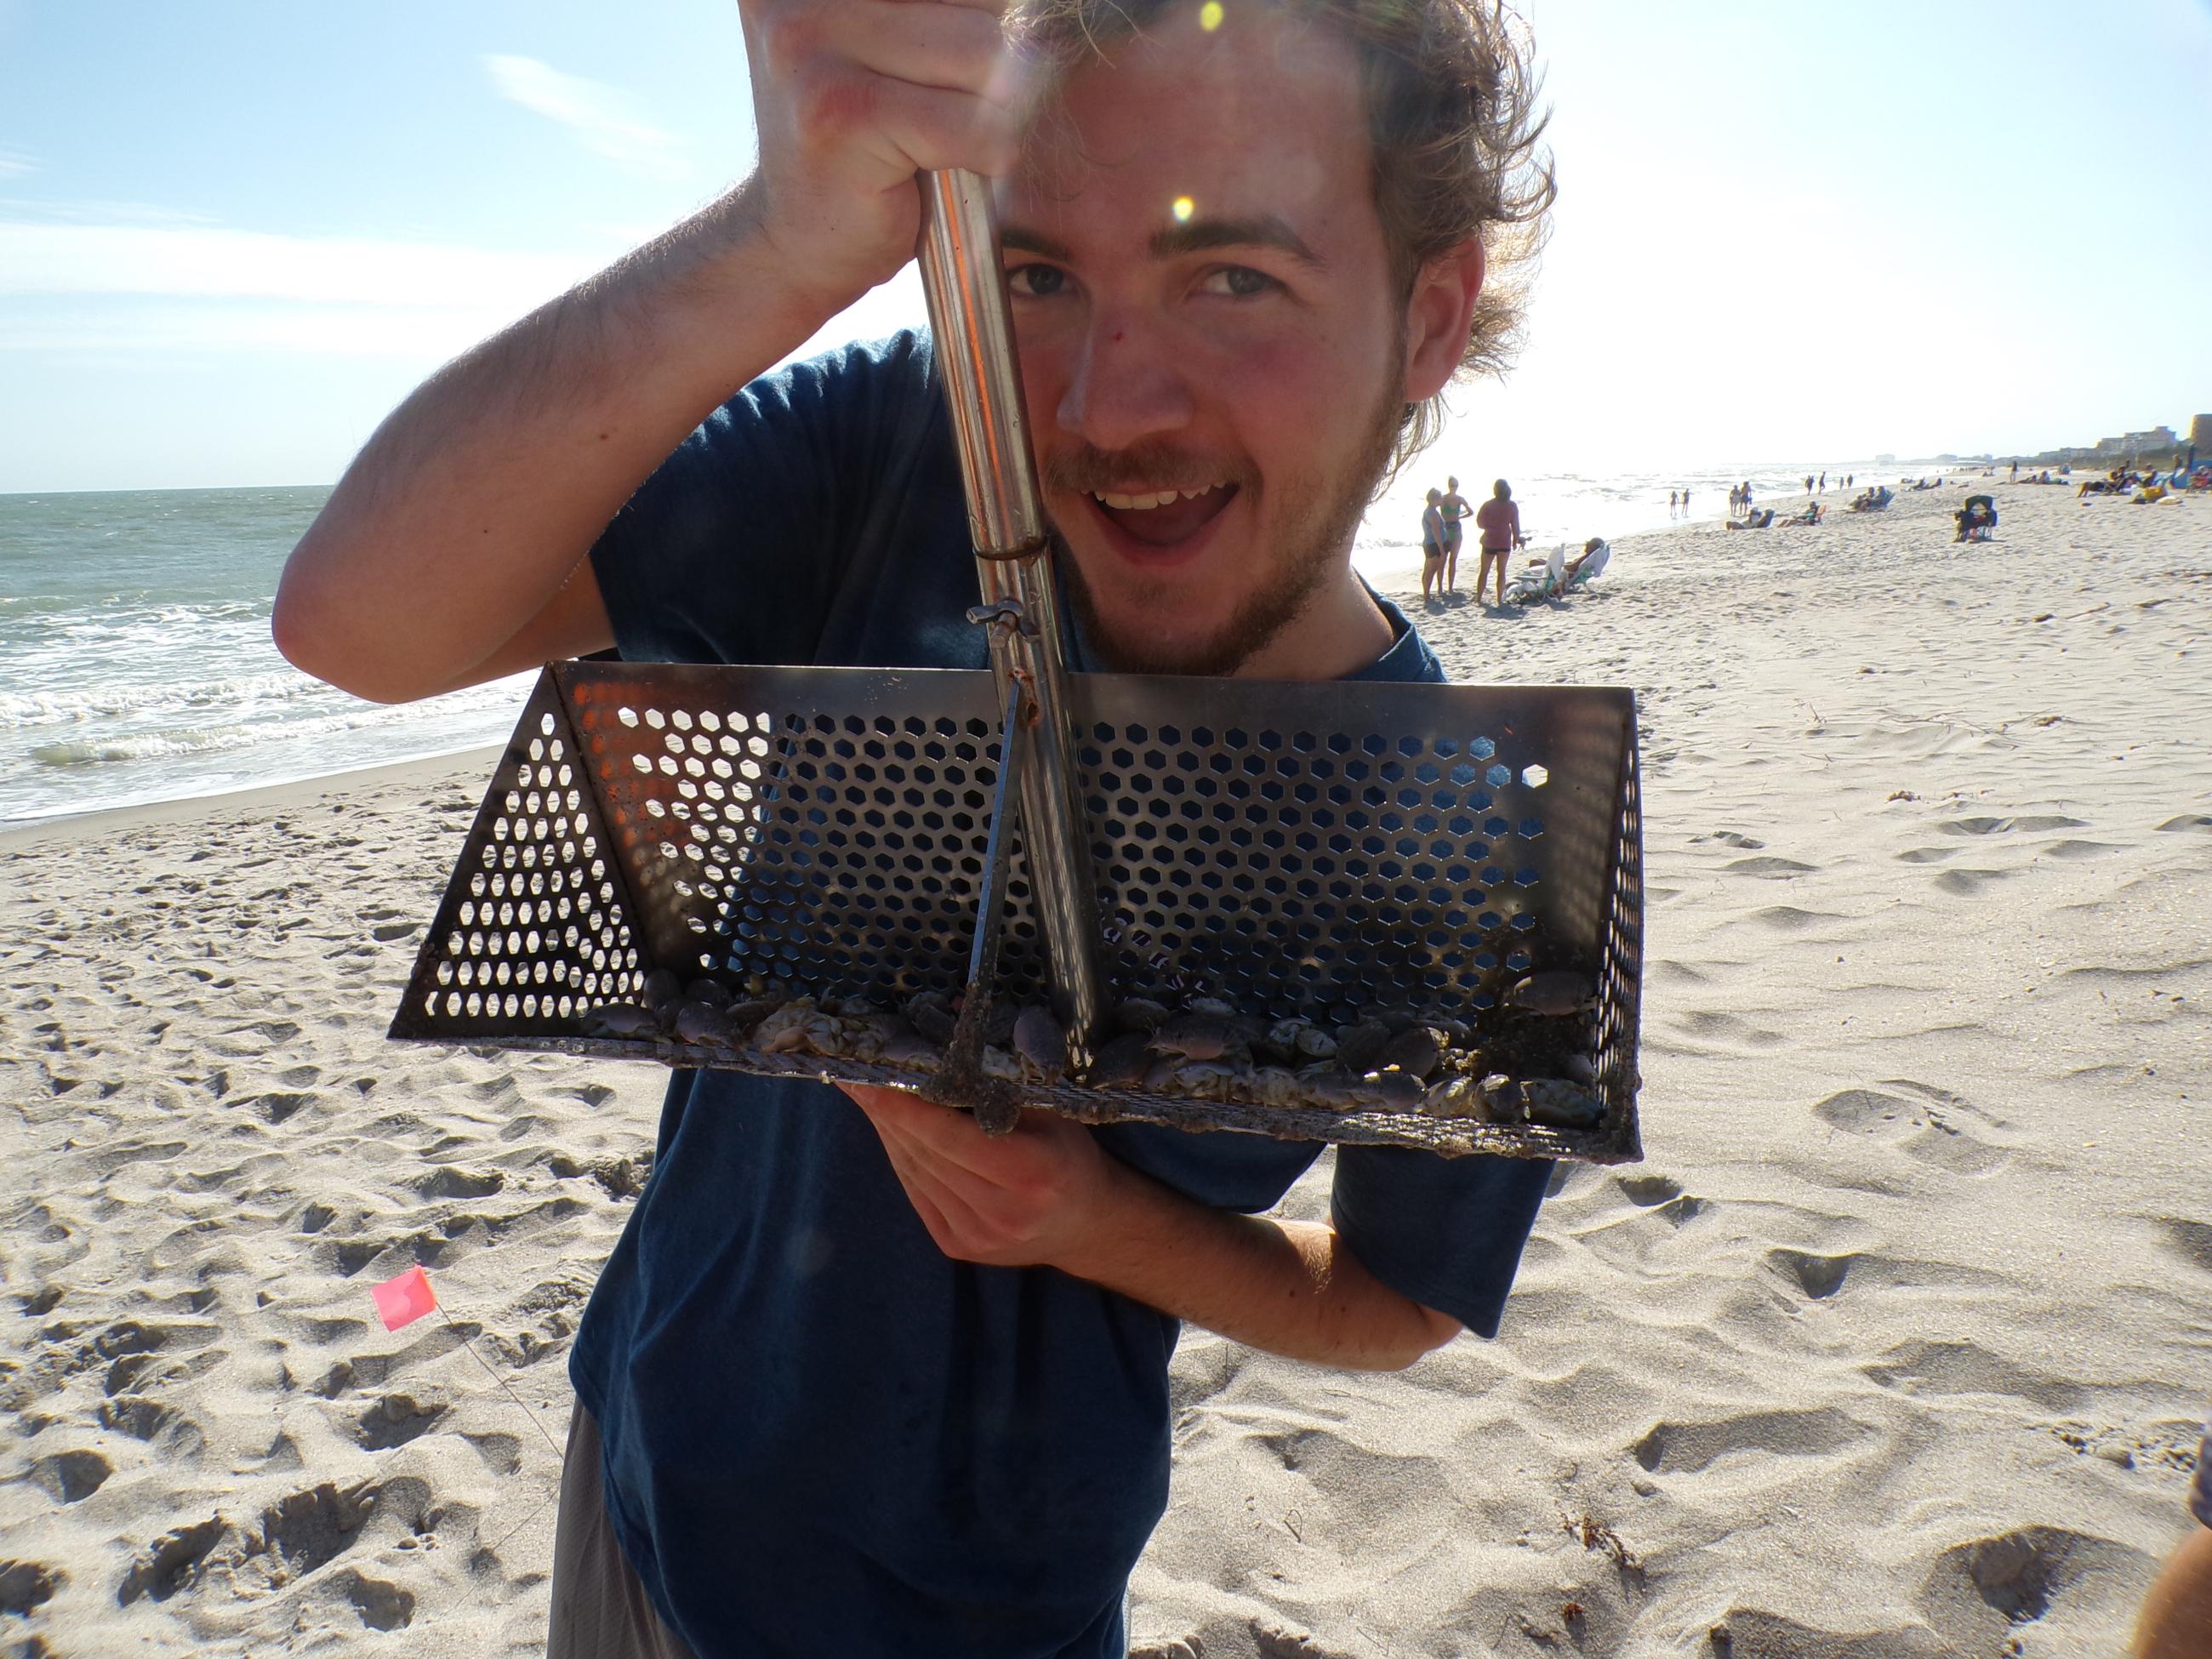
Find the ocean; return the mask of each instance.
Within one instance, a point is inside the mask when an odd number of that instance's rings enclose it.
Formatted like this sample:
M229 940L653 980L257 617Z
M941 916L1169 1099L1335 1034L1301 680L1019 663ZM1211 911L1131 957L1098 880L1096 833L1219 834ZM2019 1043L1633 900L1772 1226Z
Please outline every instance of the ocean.
M276 652L269 631L273 594L284 559L330 492L315 487L0 495L0 823L210 793L444 753L501 740L510 732L533 677L527 674L405 707L369 704L301 675ZM1832 498L1844 471L1873 479L1871 462L1729 467L1600 477L1544 472L1511 477L1534 549L1665 526L1669 490L1688 487L1698 519L1719 519L1731 483L1748 477L1761 501L1783 501L1826 465ZM1379 587L1399 590L1419 586L1419 516L1425 490L1458 463L1431 454L1401 476L1367 516L1355 543L1355 563ZM1491 478L1462 472L1462 492L1474 501L1488 495ZM1472 586L1471 555L1460 580Z

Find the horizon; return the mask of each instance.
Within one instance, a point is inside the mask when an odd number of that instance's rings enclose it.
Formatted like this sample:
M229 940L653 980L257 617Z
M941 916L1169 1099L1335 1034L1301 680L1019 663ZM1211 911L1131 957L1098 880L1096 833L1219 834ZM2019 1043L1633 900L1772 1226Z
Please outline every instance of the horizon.
M2212 397L2212 352L2066 319L2167 315L2212 267L2212 216L2164 207L2131 175L2120 198L2112 159L2189 155L2212 94L2212 0L2134 0L2112 27L2160 49L2112 60L2075 52L2070 10L1975 0L1935 15L1877 0L1849 23L1719 0L1692 20L1656 19L1624 0L1528 0L1561 190L1515 369L1454 390L1438 465L1501 471L1675 470L1725 455L2028 455L2164 422L2182 429ZM750 170L754 149L738 16L719 0L658 0L617 18L572 0L489 0L460 14L406 0L373 15L301 14L270 0L246 0L217 31L184 14L152 13L119 38L85 12L0 5L0 495L292 486L266 478L335 479L381 417L441 363L719 195ZM911 264L789 356L924 320ZM1960 64L2005 96L1962 96ZM2071 216L2104 204L2092 235L2067 234Z

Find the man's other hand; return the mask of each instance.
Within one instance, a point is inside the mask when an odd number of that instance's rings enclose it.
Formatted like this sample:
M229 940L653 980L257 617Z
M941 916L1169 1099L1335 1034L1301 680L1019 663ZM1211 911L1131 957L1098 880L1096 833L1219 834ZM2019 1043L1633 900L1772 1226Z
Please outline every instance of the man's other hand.
M1108 1208L1115 1167L1083 1127L1047 1111L1026 1110L1011 1134L987 1136L968 1112L941 1107L897 1090L840 1085L875 1127L895 1171L933 1240L949 1258L981 1264L1006 1267L1064 1265L1074 1260Z

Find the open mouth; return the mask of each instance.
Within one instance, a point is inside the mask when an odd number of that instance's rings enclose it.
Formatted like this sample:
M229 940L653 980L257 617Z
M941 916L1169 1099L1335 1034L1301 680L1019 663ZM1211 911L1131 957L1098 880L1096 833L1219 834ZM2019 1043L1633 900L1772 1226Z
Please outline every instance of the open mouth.
M1085 493L1097 514L1121 535L1143 546L1164 550L1179 547L1213 521L1239 492L1235 483L1217 483L1192 489L1173 489L1138 492L1100 491Z

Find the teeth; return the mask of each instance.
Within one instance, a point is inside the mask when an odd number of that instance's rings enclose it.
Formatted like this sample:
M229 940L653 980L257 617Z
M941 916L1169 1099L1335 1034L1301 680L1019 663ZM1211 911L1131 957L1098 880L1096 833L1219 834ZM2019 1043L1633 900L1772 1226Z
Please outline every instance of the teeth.
M1094 496L1106 506L1119 510L1147 510L1170 504L1180 499L1192 499L1223 486L1215 484L1192 489L1133 495L1111 492L1094 492Z

